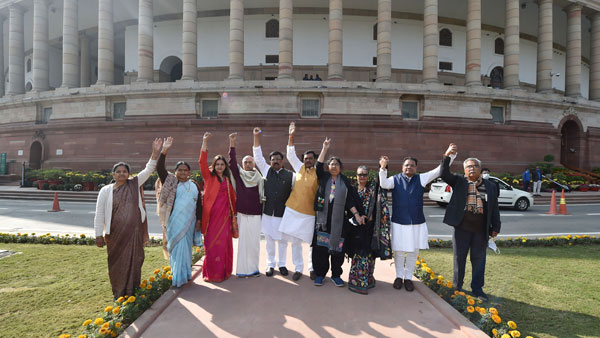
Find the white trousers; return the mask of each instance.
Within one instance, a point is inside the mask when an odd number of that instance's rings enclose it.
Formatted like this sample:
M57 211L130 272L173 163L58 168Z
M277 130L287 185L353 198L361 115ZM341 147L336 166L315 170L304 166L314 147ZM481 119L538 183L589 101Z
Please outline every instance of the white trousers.
M267 268L275 268L276 266L281 267L285 267L286 262L288 241L284 239L280 240L275 240L270 236L265 234L266 243L267 259ZM275 262L275 256L276 250L275 246L277 242L278 250L278 258L277 265Z
M237 266L236 275L242 277L256 274L258 272L260 249L261 217L261 215L249 215L238 212L237 216L239 227L239 234L237 256Z
M533 182L533 194L540 194L541 190L542 181L541 180Z
M298 238L294 237L293 237L291 241L292 247L292 259L293 263L295 266L295 271L298 272L302 272L304 267L303 256L302 240Z
M419 249L412 252L400 251L394 251L394 260L396 271L396 277L408 280L412 279L414 272L418 254L419 254Z

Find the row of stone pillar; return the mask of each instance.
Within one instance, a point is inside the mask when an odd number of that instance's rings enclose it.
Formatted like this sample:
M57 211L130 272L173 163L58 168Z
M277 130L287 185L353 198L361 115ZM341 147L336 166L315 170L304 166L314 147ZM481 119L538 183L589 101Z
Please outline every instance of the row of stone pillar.
M63 0L63 32L62 87L88 86L90 82L89 65L89 37L79 37L78 22L78 0ZM34 0L33 55L33 89L37 91L49 90L48 0ZM552 56L553 52L552 13L553 0L538 0L537 92L552 92ZM575 3L567 7L567 41L566 96L581 96L581 25L582 5ZM98 39L98 84L111 85L114 81L114 43L113 0L99 0ZM24 92L24 47L23 10L18 4L10 6L9 29L9 83L8 94L20 94ZM467 86L481 86L481 0L467 0L466 55L465 77ZM504 72L504 88L519 88L519 0L505 0L506 6ZM153 0L138 0L138 81L151 82L153 78ZM424 0L423 83L438 82L438 0ZM392 13L391 0L378 0L377 37L377 82L392 81L391 63ZM182 80L197 80L197 0L183 0ZM329 0L328 80L343 80L343 0ZM230 0L230 79L244 79L244 0ZM279 79L291 79L293 67L293 0L279 0ZM592 20L591 72L590 77L590 99L600 99L600 14L596 14ZM2 25L0 25L0 64L3 64L2 41ZM4 74L0 71L0 93L4 88Z

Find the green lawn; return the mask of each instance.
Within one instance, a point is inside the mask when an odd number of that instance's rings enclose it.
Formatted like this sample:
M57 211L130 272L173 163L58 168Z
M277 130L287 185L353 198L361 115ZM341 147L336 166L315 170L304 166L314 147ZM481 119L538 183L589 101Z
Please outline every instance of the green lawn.
M502 319L515 321L523 337L530 335L537 337L600 337L600 245L576 245L567 247L547 247L501 248L501 254L497 255L488 250L484 291L490 296L491 303L496 303ZM420 255L435 272L451 280L452 276L452 249L433 249L421 251ZM464 289L470 290L471 271L468 259Z
M600 245L577 245L568 247L501 248L502 255L488 254L485 290L497 304L502 320L515 320L523 337L530 335L537 337L600 337L600 282ZM57 337L62 333L79 333L82 321L95 316L113 302L107 273L106 250L91 246L23 244L0 244L0 248L23 253L0 260L0 337ZM452 249L432 249L422 251L421 256L436 273L450 279L452 275ZM144 279L150 276L155 268L167 265L160 247L146 248L146 258L142 275ZM470 273L468 269L465 288L469 289Z
M0 260L0 312L0 337L58 337L62 332L74 334L81 332L81 325L84 320L95 317L108 305L112 305L112 295L108 277L106 250L91 246L24 244L7 244L1 243L0 249L23 252ZM169 264L163 257L161 247L150 247L145 249L145 261L142 272L142 279L149 277L155 268Z

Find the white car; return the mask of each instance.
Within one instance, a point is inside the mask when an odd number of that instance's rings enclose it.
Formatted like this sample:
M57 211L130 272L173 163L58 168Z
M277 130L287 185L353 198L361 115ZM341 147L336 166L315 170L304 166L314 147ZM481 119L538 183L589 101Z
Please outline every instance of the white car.
M534 202L532 194L512 187L498 178L491 176L488 178L493 182L497 183L499 187L500 193L498 198L499 206L512 207L519 211L526 211ZM430 199L436 202L441 206L446 206L449 202L452 195L452 188L439 178L431 184L430 191L428 195Z

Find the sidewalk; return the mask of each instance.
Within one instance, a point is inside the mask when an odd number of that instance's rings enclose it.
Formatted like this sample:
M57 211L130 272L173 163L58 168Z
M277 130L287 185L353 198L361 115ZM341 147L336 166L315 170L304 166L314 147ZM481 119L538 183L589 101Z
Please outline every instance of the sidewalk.
M346 287L335 287L327 277L323 286L317 288L306 274L297 282L292 281L293 266L289 265L290 274L286 277L281 276L277 269L273 277L265 277L265 242L261 240L261 276L249 278L232 277L221 283L205 283L199 272L197 278L177 291L178 296L163 301L164 296L148 311L158 316L153 320L151 315L141 317L128 328L124 337L304 337L345 337L350 336L375 337L488 337L427 287L419 282L415 282L415 292L393 289L392 283L396 275L390 261L377 261L375 271L377 286L369 291L369 295L361 295L350 292ZM349 264L346 260L342 279L347 280ZM303 247L305 260L308 254L308 244ZM291 261L291 248L288 248L288 261ZM234 249L238 244L234 240Z

